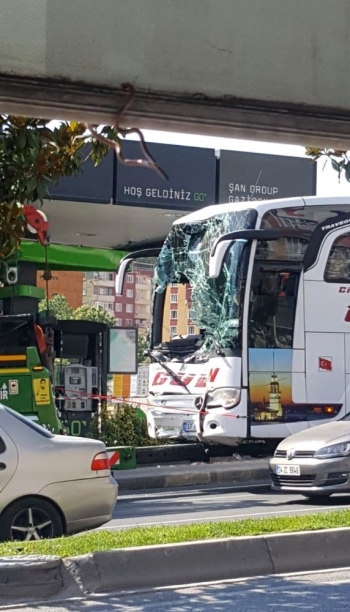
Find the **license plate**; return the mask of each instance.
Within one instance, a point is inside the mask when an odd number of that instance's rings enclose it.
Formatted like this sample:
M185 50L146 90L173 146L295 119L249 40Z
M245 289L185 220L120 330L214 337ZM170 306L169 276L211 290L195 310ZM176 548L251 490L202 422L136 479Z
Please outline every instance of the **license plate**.
M188 432L196 431L196 424L193 422L184 422L183 425L183 431Z
M296 465L277 465L276 468L276 474L279 475L300 476L300 466Z

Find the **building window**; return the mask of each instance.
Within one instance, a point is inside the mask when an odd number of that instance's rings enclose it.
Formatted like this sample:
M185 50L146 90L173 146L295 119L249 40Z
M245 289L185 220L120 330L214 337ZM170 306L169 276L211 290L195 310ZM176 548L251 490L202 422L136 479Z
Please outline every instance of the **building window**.
M177 319L178 317L178 311L176 310L171 310L170 313L170 319Z
M83 276L83 280L85 281L87 277L86 278L86 274L84 271Z
M122 319L120 318L116 318L116 325L118 326L122 326Z
M82 295L85 296L86 296L87 292L87 290L86 286L83 286L83 291Z
M195 331L195 327L193 325L189 325L191 326L188 326L188 335L194 335Z
M171 336L177 335L177 328L176 326L172 326L171 328L170 326L170 332Z
M176 288L178 287L178 283L171 283L171 287L175 287L173 288L177 287Z
M171 294L171 303L178 303L178 295L176 294Z
M100 273L99 276L100 279L106 281L113 281L114 279L114 274L112 273Z
M126 292L126 297L131 298L132 298L134 293L133 290L129 289L127 289Z
M116 303L115 306L115 311L118 312L122 312L122 304L120 303Z
M126 278L126 282L132 284L133 284L134 280L134 279L133 275L129 274L127 274Z
M133 320L131 319L126 319L126 325L128 326L132 326L133 322Z
M109 295L109 296L113 295L113 288L111 287L99 287L99 294L101 295L105 295L105 296Z
M126 307L126 312L131 313L133 312L133 305L131 304L127 304Z

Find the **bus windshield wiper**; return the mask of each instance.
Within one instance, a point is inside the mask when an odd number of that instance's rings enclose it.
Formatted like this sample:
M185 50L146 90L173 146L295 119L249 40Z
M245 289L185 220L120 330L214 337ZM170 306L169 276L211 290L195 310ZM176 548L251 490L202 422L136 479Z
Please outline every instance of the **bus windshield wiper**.
M146 355L144 356L149 356L152 360L162 366L163 368L173 379L175 381L186 390L188 394L191 394L191 392L181 378L166 365L165 364L154 352L150 350L146 350L144 354Z

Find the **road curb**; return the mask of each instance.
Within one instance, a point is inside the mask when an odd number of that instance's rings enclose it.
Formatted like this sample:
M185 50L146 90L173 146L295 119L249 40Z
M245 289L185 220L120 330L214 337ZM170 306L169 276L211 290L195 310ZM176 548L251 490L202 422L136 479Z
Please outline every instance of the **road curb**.
M227 483L234 484L250 483L258 481L263 481L268 482L270 479L268 465L256 467L251 467L244 465L240 466L236 464L232 466L228 464L225 470L206 469L208 470L195 470L193 465L191 471L184 466L181 472L172 473L170 468L165 474L157 474L157 468L149 468L155 473L146 475L140 474L122 474L115 470L114 476L118 483L120 491L125 491L151 489L160 489L170 487L194 486L199 485Z
M61 557L47 556L26 556L22 557L14 557L0 558L0 598L9 598L13 597L20 598L28 596L32 598L49 598L58 594L65 588L64 569L63 563Z
M7 598L7 604L13 601L14 593L23 600L81 596L87 594L112 591L117 592L147 589L201 582L256 577L294 572L328 570L349 566L350 528L292 533L283 533L261 536L232 538L146 547L119 549L65 559L31 557L30 563L14 558L2 560L0 575L1 596Z

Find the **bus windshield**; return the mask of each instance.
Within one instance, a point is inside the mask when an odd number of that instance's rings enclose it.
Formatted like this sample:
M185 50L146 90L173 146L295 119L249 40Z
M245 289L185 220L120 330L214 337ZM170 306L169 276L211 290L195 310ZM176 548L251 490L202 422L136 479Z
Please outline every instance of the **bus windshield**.
M191 319L194 325L202 331L204 339L203 351L208 352L213 348L238 348L240 344L241 310L243 302L245 281L250 245L242 241L234 242L226 255L220 276L216 279L209 279L209 260L211 248L218 237L228 232L241 229L254 229L256 222L257 214L255 210L246 210L221 214L204 221L188 224L175 224L164 245L157 261L155 273L155 293L163 293L170 283L188 283L191 288Z

